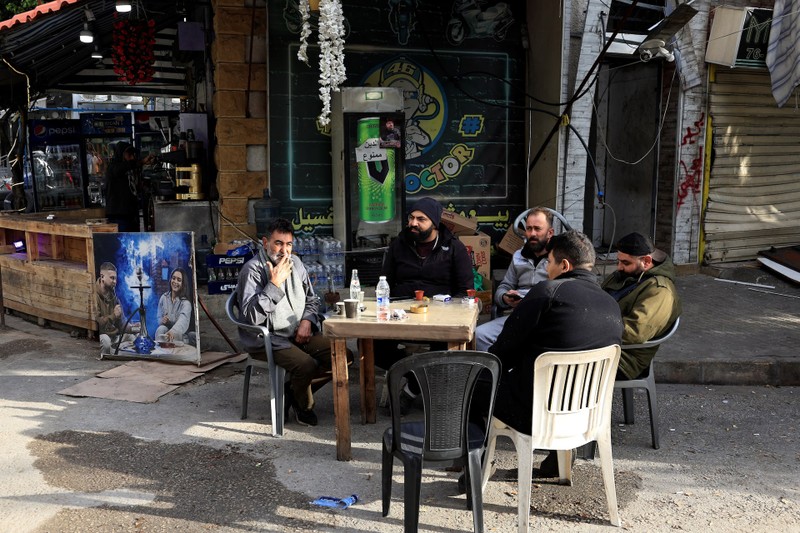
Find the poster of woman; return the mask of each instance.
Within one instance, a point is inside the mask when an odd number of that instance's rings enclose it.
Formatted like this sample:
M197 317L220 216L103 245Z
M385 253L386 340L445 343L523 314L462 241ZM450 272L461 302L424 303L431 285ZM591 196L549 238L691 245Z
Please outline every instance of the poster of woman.
M102 357L154 359L200 363L200 350L198 328L197 284L194 269L193 233L189 232L162 232L158 233L115 233L95 234L93 240L96 271L95 297Z

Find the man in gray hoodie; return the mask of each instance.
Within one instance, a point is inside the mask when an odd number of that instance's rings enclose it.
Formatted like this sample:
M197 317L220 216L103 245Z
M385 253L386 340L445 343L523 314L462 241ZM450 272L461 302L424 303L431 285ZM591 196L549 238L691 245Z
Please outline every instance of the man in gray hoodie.
M317 426L317 417L313 410L314 402L310 381L319 373L320 367L330 368L331 360L330 341L320 334L321 326L319 311L319 299L315 293L307 271L299 258L292 254L293 244L293 226L287 219L278 218L269 222L262 242L266 257L259 254L245 264L240 271L236 290L241 312L241 318L253 324L264 325L269 329L275 363L286 370L290 377L291 386L287 394L289 402L294 409L298 423L309 426ZM256 358L259 351L263 353L263 342L248 331L239 329L240 339L248 352Z

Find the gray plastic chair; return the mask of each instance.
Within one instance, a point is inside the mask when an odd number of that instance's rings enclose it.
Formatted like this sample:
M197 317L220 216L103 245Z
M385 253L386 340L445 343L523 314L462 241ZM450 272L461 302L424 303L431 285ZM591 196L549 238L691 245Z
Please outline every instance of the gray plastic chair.
M497 357L486 352L464 350L460 351L433 351L411 355L394 364L387 373L393 425L384 432L382 452L382 491L383 517L388 515L391 498L393 458L397 457L404 464L404 531L414 532L418 531L419 511L419 498L423 463L434 463L439 466L455 465L457 461L466 466L467 498L467 508L473 508L474 531L483 532L483 504L481 488L481 462L486 440L486 424L470 423L469 414L473 394L479 375L486 370L491 376L491 392L489 408L489 419L493 411L495 393L501 366ZM424 405L424 420L410 421L400 419L400 395L404 377L408 374L414 376L419 383Z
M271 391L271 407L272 435L276 437L282 437L284 432L284 384L286 376L285 369L275 364L273 356L269 330L265 327L251 324L242 321L240 317L240 310L236 292L234 291L227 300L226 307L226 312L230 320L240 328L250 330L264 341L264 350L267 359L258 359L249 354L246 363L242 401L241 418L246 420L249 394L250 379L253 366L268 369Z
M525 238L525 233L523 224L533 208L531 208L524 211L517 216L512 226L514 232L524 240ZM544 207L544 209L550 212L562 225L563 232L572 230L571 226L563 215L559 212L553 209ZM490 318L493 320L503 316L508 309L500 308L494 301L494 295L493 295L490 312ZM502 278L498 281L502 282Z
M524 211L517 216L512 226L515 233L519 236L523 238L526 236L521 226L533 208ZM550 208L544 208L548 211L557 219L560 221L563 227L563 231L569 231L573 229L564 216L559 212Z
M652 445L654 449L660 449L658 412L656 390L656 385L654 377L654 364L655 358L652 359L646 374L635 379L621 380L615 380L614 388L622 391L623 408L625 424L634 424L634 403L633 390L642 388L647 390L649 412L651 425ZM680 321L678 317L669 330L663 335L641 344L621 346L623 350L647 348L659 345L674 335L678 328Z

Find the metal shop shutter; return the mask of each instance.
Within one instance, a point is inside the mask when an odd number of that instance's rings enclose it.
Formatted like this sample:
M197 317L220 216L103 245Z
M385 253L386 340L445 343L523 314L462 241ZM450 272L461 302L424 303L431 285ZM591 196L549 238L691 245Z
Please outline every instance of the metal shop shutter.
M800 243L800 101L790 102L783 108L778 108L771 93L769 73L765 70L734 69L716 68L716 82L710 84L709 99L714 154L709 179L709 195L704 221L705 241L705 258L709 263L750 260L756 257L758 251L774 246L784 246Z

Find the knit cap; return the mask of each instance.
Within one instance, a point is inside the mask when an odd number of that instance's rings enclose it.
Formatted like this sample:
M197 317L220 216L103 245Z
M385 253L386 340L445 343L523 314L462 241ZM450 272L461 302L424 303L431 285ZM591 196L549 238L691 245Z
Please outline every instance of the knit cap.
M409 214L414 211L422 211L432 222L434 227L438 227L441 221L441 217L443 208L439 202L429 197L423 197L414 204L409 210Z

